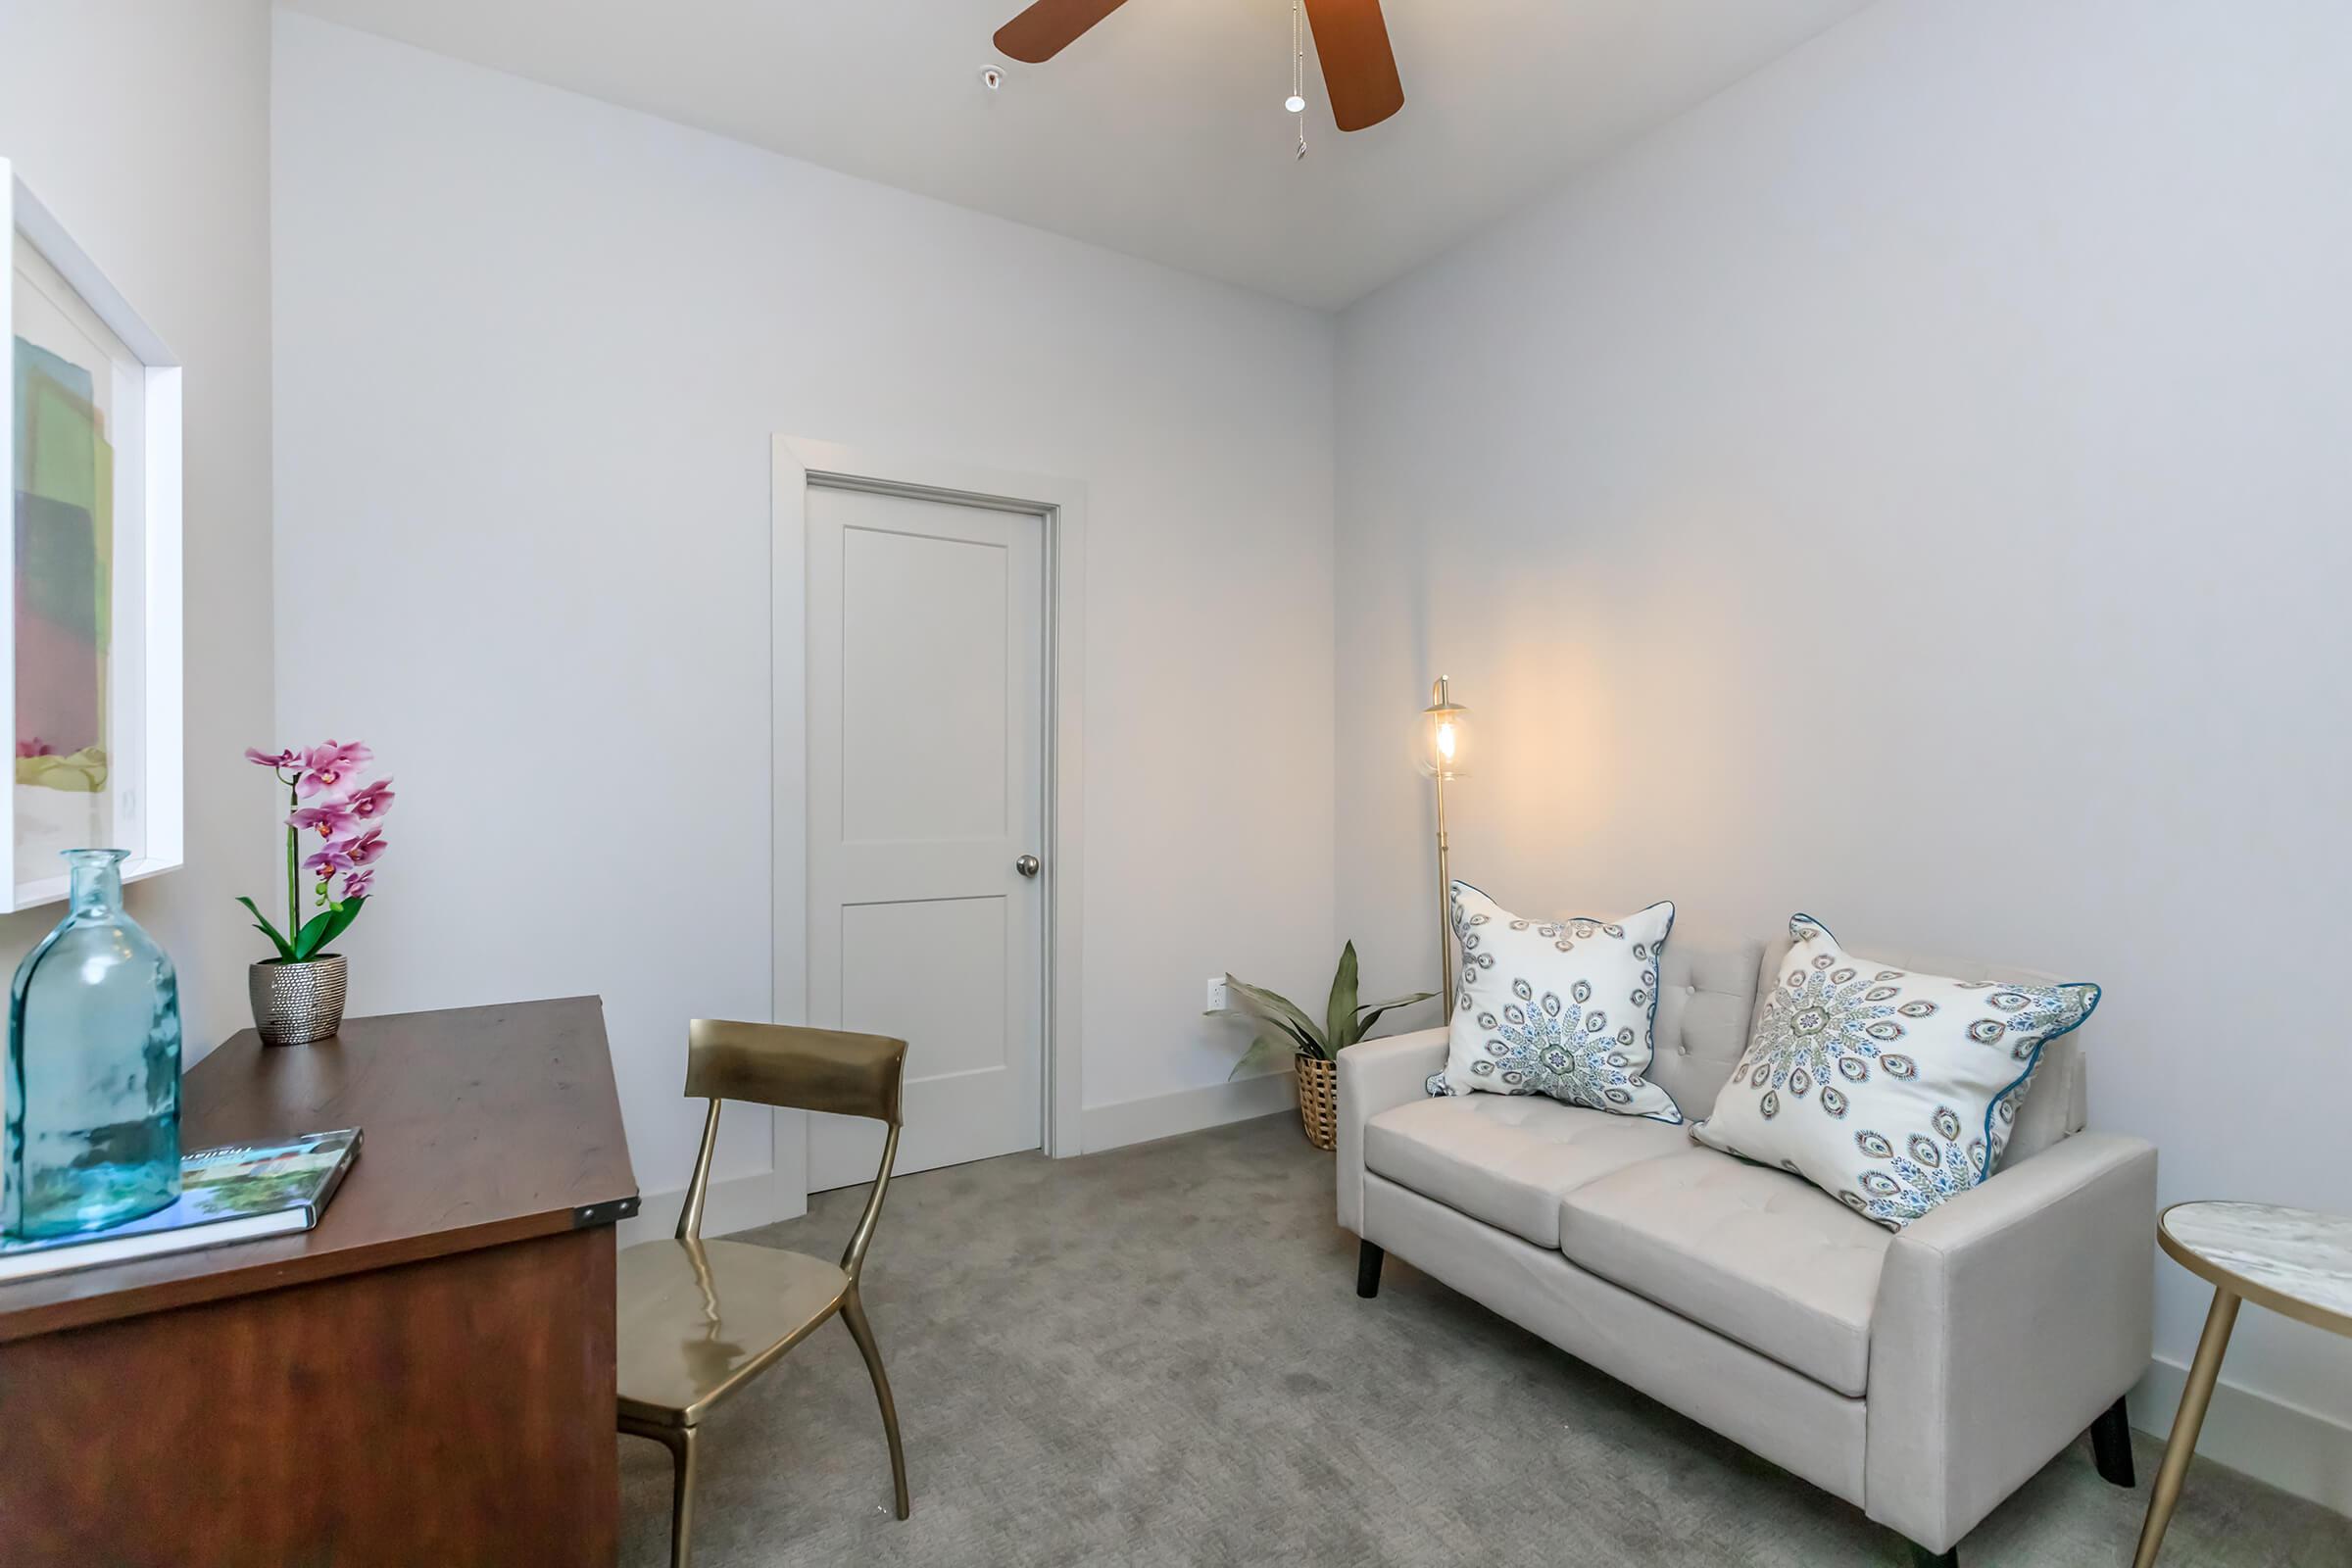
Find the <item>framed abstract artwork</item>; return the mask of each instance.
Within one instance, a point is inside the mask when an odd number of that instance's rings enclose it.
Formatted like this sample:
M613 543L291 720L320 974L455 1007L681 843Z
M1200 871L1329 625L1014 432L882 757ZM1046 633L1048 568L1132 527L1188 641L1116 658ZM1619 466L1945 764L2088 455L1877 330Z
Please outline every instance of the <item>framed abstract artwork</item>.
M0 909L21 909L64 899L68 881L64 850L122 848L125 880L177 867L184 856L181 785L181 372L172 355L65 229L0 160L0 209L11 243L11 286L0 298L0 336L11 356L0 403L0 466L12 474L11 505L0 511L0 555L11 590L0 598L0 712L15 746L5 832L0 832Z

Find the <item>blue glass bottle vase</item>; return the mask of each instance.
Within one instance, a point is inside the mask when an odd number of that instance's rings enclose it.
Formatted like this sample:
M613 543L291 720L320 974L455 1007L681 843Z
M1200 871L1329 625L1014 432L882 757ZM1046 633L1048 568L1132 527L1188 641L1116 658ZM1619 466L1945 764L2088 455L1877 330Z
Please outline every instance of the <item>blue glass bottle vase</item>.
M123 909L120 867L124 850L66 851L71 869L70 912L18 967L12 988L7 1060L5 1167L0 1169L0 1233L27 1240L99 1230L163 1208L179 1195L181 1032L175 974L170 958Z

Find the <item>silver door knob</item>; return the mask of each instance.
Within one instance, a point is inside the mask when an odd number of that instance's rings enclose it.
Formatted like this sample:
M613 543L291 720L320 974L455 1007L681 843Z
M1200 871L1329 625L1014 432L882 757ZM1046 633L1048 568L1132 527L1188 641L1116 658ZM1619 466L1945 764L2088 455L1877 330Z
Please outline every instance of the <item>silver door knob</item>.
M1014 861L1016 871L1024 877L1035 878L1041 869L1041 861L1033 855L1023 855Z

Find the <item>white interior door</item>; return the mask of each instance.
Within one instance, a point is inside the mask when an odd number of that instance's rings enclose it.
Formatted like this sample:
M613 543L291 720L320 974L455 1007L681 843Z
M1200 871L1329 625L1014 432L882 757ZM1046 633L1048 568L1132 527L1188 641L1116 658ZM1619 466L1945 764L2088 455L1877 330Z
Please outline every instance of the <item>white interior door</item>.
M1044 815L1044 520L1037 514L812 484L808 492L808 998L811 1023L906 1038L908 1050L899 1171L918 1170L1041 1147L1043 1122L1043 894ZM872 1180L882 1138L877 1123L812 1113L808 1141L810 1192Z

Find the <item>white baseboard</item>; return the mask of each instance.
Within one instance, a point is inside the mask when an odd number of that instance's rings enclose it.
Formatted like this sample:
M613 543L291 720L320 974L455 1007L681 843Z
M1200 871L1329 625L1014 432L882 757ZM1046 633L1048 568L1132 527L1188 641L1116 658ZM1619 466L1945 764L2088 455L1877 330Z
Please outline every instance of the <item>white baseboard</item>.
M1086 1153L1175 1136L1297 1107L1294 1073L1284 1070L1251 1078L1086 1108L1081 1121L1081 1143Z
M2197 1445L2198 1457L2236 1469L2259 1480L2340 1512L2352 1513L2352 1429L2326 1415L2230 1384L2226 1376L2216 1388ZM2159 1356L2130 1395L2132 1425L2161 1439L2168 1434L2186 1379L2185 1367ZM2195 1487L2195 1472L2192 1465L2186 1486Z
M1082 1152L1091 1152L1183 1134L1297 1107L1293 1073L1286 1071L1085 1109L1080 1125ZM806 1213L806 1203L786 1204L771 1171L713 1181L707 1201L703 1234L718 1237ZM640 1213L618 1224L616 1240L623 1247L673 1235L686 1191L682 1188L642 1196Z
M702 1234L712 1238L754 1228L806 1213L806 1204L787 1205L780 1195L774 1173L765 1171L712 1182L706 1202ZM616 1226L616 1242L622 1247L672 1236L684 1204L684 1187L666 1192L643 1195L639 1213Z

